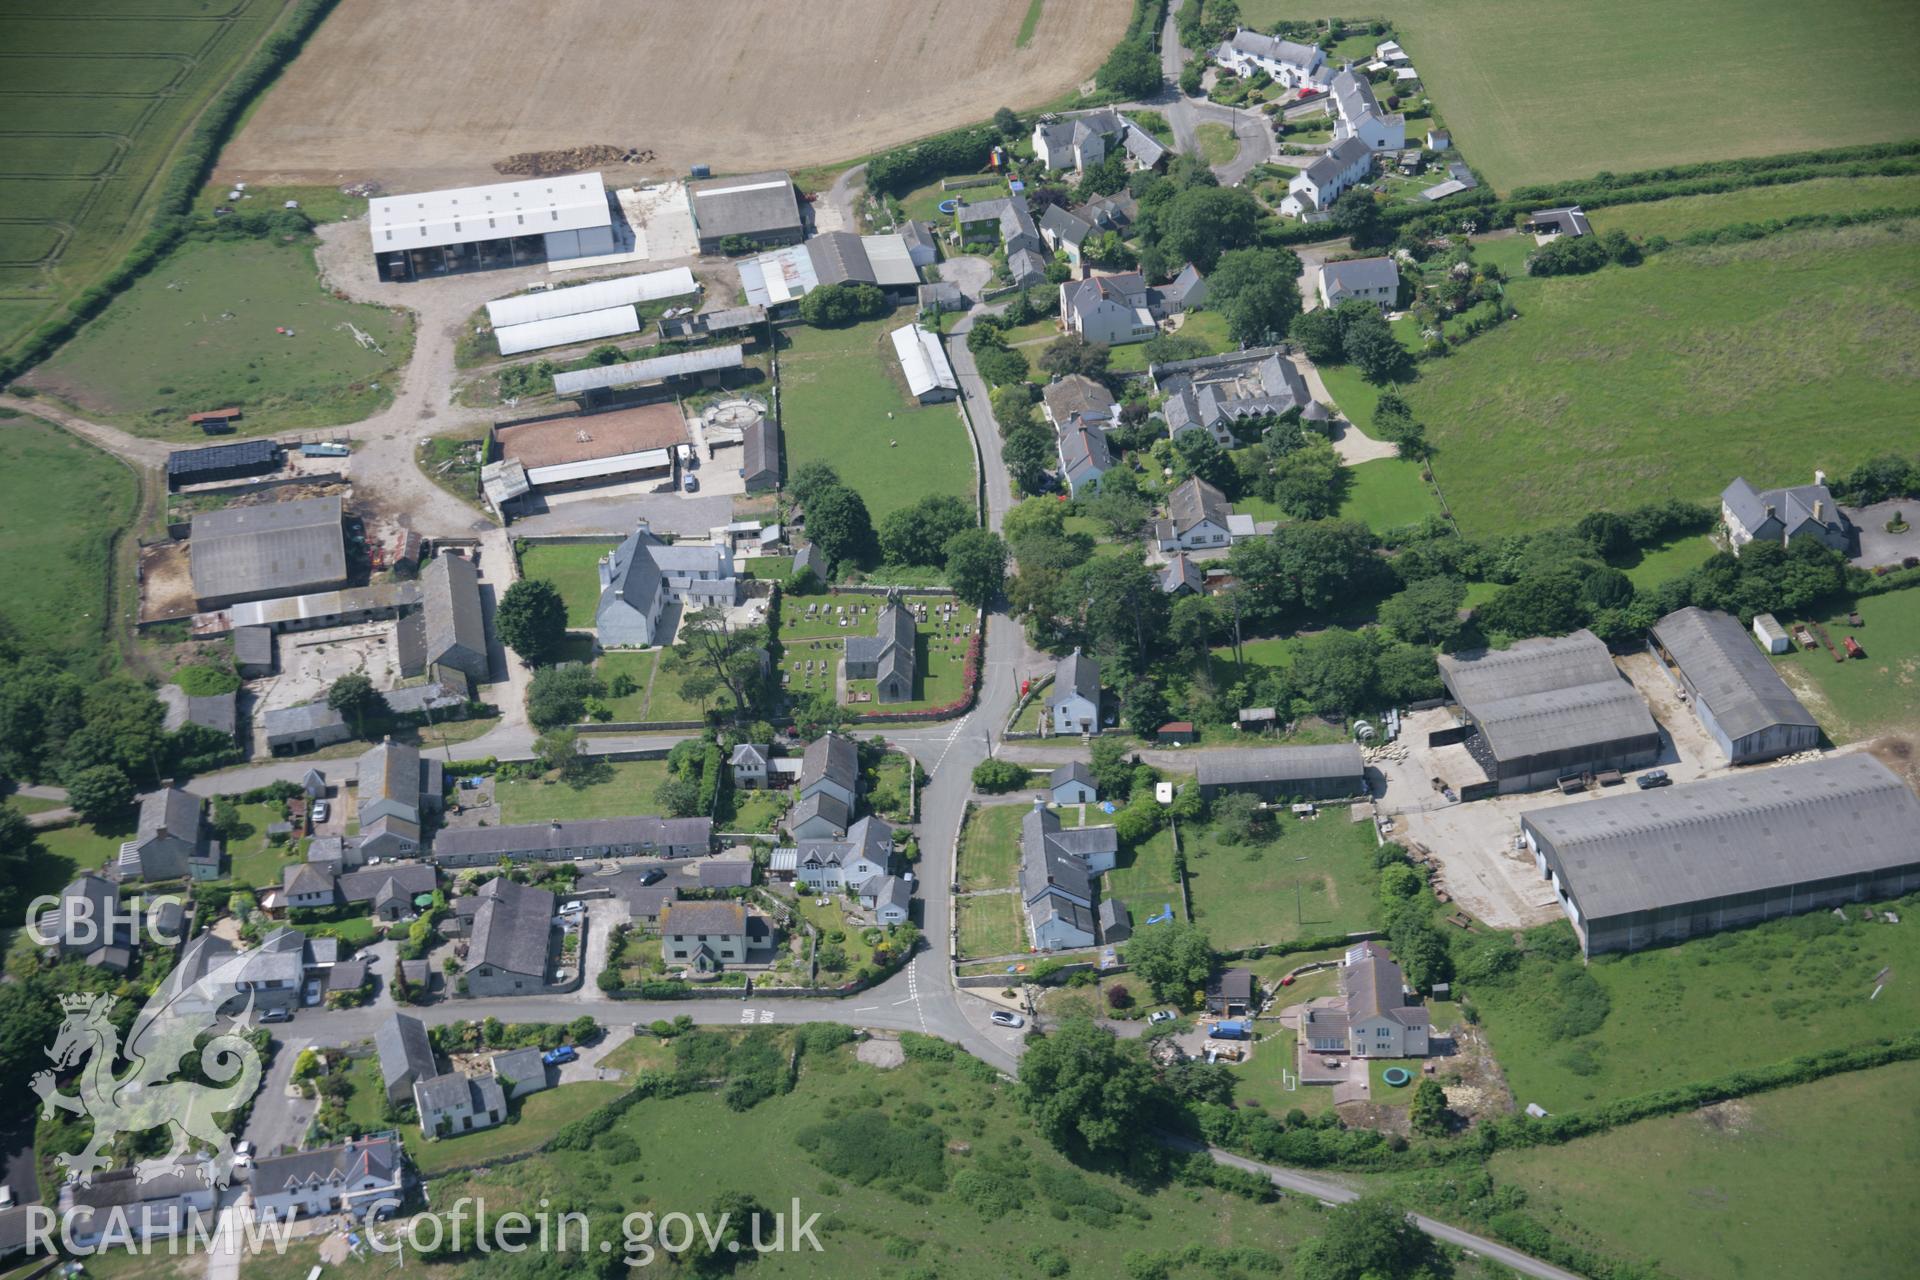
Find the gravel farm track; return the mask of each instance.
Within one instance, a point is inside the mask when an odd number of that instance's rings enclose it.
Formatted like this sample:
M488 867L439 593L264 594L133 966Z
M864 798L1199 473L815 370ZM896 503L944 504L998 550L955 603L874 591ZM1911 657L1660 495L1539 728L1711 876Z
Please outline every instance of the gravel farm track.
M1024 109L1052 100L1089 77L1122 33L1131 6L1124 0L1047 0L1029 45L1014 47L1029 0L546 0L533 8L500 0L343 0L222 153L220 178L315 185L372 179L400 191L501 180L492 165L516 153L607 143L655 152L646 166L614 167L612 180L681 173L702 162L718 173L824 165L985 118L1001 105Z

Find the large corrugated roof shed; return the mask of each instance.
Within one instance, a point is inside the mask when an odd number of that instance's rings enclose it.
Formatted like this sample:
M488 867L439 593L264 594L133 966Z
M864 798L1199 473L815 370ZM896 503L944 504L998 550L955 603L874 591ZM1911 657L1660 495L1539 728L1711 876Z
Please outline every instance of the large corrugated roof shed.
M737 269L747 303L763 308L777 306L796 300L821 284L815 257L807 245L794 245L740 260Z
M742 367L744 360L743 345L734 344L660 356L643 360L559 373L553 378L556 395L570 396L591 390L616 388Z
M369 204L369 227L373 251L386 252L450 245L508 237L539 235L611 225L611 212L601 173L580 174L375 198Z
M688 185L688 200L702 240L730 235L753 237L770 233L797 231L802 227L798 198L790 178L784 171L765 172L695 182Z
M496 328L494 334L502 356L634 333L641 327L637 312L631 303L613 307Z
M1920 798L1879 761L1864 753L1830 756L1804 763L1745 771L1687 785L1620 794L1523 813L1522 820L1549 843L1583 916L1600 918L1763 891L1801 882L1841 878L1920 862Z
M891 338L911 393L918 398L937 391L958 391L957 379L938 336L916 324L910 324L891 331Z
M277 464L281 453L281 445L272 439L250 439L225 444L174 451L168 454L166 470L169 477L178 478L204 471Z
M699 286L689 267L677 268L604 280L495 300L486 304L491 325L501 328L695 293Z
M1817 726L1817 722L1797 699L1735 617L1690 606L1665 616L1654 627L1654 637L1673 659L1727 736L1735 740L1777 725Z
M195 596L205 599L252 595L287 594L336 585L345 579L346 567L341 498L319 497L232 507L196 515L191 522L190 567Z
M1437 660L1447 686L1483 732L1496 758L1503 761L1659 735L1644 700L1619 674L1603 641L1584 628L1567 636L1522 640L1506 650L1486 650L1457 655L1440 654Z
M1198 756L1197 781L1200 786L1219 786L1349 777L1358 780L1365 776L1364 758L1358 746L1347 744L1238 749L1207 751Z

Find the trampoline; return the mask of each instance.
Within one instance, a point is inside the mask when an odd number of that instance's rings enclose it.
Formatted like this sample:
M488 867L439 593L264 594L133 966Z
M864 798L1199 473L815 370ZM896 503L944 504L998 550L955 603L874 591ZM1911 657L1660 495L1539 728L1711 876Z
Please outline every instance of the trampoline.
M941 213L950 215L956 212L960 205L960 200L956 198L950 198L939 203L938 208Z
M1402 1087L1411 1081L1411 1073L1403 1067L1389 1067L1382 1072L1382 1080L1388 1085L1394 1087Z

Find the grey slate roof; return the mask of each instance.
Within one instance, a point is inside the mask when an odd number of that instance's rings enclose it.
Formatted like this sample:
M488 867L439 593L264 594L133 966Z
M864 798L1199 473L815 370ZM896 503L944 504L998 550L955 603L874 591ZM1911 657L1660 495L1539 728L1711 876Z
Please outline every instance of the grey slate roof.
M1657 739L1658 730L1644 701L1615 667L1604 643L1584 628L1567 636L1522 640L1506 650L1439 655L1437 660L1448 687L1480 728L1497 760L1504 761L1632 739Z
M1057 662L1053 687L1049 697L1049 706L1055 705L1070 693L1085 697L1097 706L1099 702L1100 671L1098 662L1085 655L1076 647L1071 653Z
M743 479L749 488L777 485L779 479L782 436L777 419L759 417L747 425L742 434L743 445L741 471Z
M1769 505L1788 533L1809 521L1836 531L1844 532L1849 526L1826 484L1812 484L1757 491L1742 477L1737 477L1721 494L1722 501L1749 531L1757 530L1767 519ZM1814 514L1816 503L1821 510L1818 518Z
M1680 668L1721 728L1734 740L1776 725L1817 726L1817 722L1797 699L1735 617L1690 606L1661 618L1652 632Z
M190 570L196 597L217 598L251 595L292 595L342 584L347 576L341 498L321 497L226 508L193 516L191 525Z
M341 896L347 903L373 902L390 888L392 893L404 896L410 902L418 894L431 892L436 888L437 877L435 868L428 863L404 862L365 868L340 875L338 884Z
M1692 784L1620 794L1522 813L1522 820L1549 846L1584 917L1595 919L1920 863L1920 798L1872 756L1856 752L1797 764L1748 770Z
M877 666L879 680L897 676L903 678L911 685L917 664L916 645L916 624L912 616L897 599L890 597L877 616L875 636L850 636L845 642L845 655L848 662Z
M283 869L282 890L288 899L323 893L331 895L335 887L335 876L324 862L307 861L288 865Z
M424 1124L429 1114L472 1107L474 1100L473 1084L465 1074L455 1071L417 1081L414 1087L414 1094Z
M462 556L443 553L434 558L420 575L423 620L426 644L426 661L430 664L445 663L465 670L477 661L479 673L486 670L488 647L477 570L472 561Z
M1314 181L1316 185L1324 187L1362 158L1371 154L1365 142L1356 137L1348 137L1333 145L1318 158L1308 164L1302 172Z
M1239 29L1226 43L1230 48L1260 57L1305 68L1310 67L1320 51L1317 45L1306 45L1246 29Z
M712 822L709 818L662 818L655 816L633 816L616 818L471 828L451 828L441 831L435 839L434 854L453 857L541 854L588 847L629 845L654 846L692 844L703 847L710 843Z
M746 932L746 910L740 902L728 901L673 901L664 906L659 927L662 933L683 936L694 935L740 935Z
M1397 265L1392 258L1383 256L1324 263L1320 270L1330 295L1338 288L1350 292L1383 288L1391 290L1397 287L1399 278Z
M344 727L345 721L341 714L320 701L266 712L262 718L269 738L294 737L324 729Z
M544 980L555 904L553 893L525 886L500 876L484 884L476 895L481 901L474 918L474 927L466 966L469 970L488 963L504 971Z
M1104 433L1096 427L1090 427L1082 423L1072 423L1059 432L1059 449L1063 472L1067 477L1093 479L1112 469L1113 459Z
M1194 475L1170 492L1167 501L1169 518L1176 532L1184 535L1204 522L1211 522L1225 530L1232 508L1222 492L1199 477Z
M1038 224L1043 231L1051 234L1059 244L1079 246L1092 234L1092 227L1087 222L1058 205L1049 205L1041 215Z
M540 1048L531 1046L495 1054L491 1057L490 1063L495 1081L512 1082L512 1096L517 1097L548 1088L548 1078L543 1052Z
M234 736L237 726L237 693L230 691L222 694L203 696L189 696L186 702L186 721L223 734L230 737Z
M820 780L832 781L852 794L857 788L859 772L857 747L853 740L842 735L829 733L809 743L803 755L799 785L804 788Z
M888 875L882 878L878 885L869 885L863 893L870 889L875 900L875 909L895 907L903 911L910 911L912 886L910 881L898 876Z
M426 1035L426 1024L409 1013L397 1013L372 1032L372 1047L380 1056L380 1082L391 1089L410 1080L431 1080L438 1069L434 1063L434 1047Z
M1057 789L1070 783L1080 783L1092 788L1097 788L1091 769L1085 762L1075 761L1054 769L1049 775L1048 782L1049 789Z
M1161 589L1168 594L1173 594L1184 588L1199 594L1204 588L1204 575L1186 553L1176 553L1170 557L1161 575L1160 581Z
M1591 234L1591 226L1582 208L1578 206L1567 206L1535 211L1531 216L1536 225L1551 225L1564 235L1575 237Z
M1103 941L1115 941L1124 940L1124 934L1130 931L1129 909L1123 900L1113 897L1102 898L1097 909L1097 917L1100 927L1100 936Z
M800 800L790 808L782 824L788 830L796 829L814 816L823 817L835 830L848 831L851 820L851 812L848 806L835 795L825 792L818 792Z
M733 858L729 859L711 859L701 862L697 868L699 885L704 888L722 888L751 886L753 878L753 865L750 860Z
M390 1138L361 1138L346 1143L283 1155L258 1158L248 1182L256 1196L281 1193L320 1184L342 1185L358 1181L364 1177L390 1182L395 1180L400 1160L400 1145Z
M1197 783L1203 787L1274 783L1318 779L1352 779L1356 792L1365 772L1364 758L1358 745L1348 744L1209 750L1199 755L1197 769Z
M1375 1016L1384 1016L1409 1027L1429 1025L1430 1016L1426 1007L1407 1005L1404 987L1404 973L1385 948L1369 943L1357 958L1342 967L1341 983L1347 1002L1348 1022Z
M235 629L232 634L233 657L238 665L272 667L274 660L274 636L271 628L264 626L243 626Z
M1076 416L1087 422L1102 423L1113 420L1116 399L1104 385L1084 375L1072 374L1056 379L1043 389L1042 396L1048 415L1057 426L1063 427Z

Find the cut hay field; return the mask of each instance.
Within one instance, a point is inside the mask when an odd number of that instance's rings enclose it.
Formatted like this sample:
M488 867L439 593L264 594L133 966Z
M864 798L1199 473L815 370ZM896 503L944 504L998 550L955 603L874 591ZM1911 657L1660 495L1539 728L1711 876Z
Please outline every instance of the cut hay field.
M986 118L999 106L1034 107L1071 90L1103 60L1124 29L1130 6L1116 0L1046 0L1027 42L1017 45L1030 0L840 0L830 5L753 0L706 6L670 0L552 0L540 6L537 27L526 29L526 9L497 0L343 0L223 154L220 176L336 183L344 177L378 179L402 191L498 179L491 165L514 153L605 143L653 150L646 173L684 173L697 162L721 172L808 166L857 157L924 135ZM609 176L630 180L643 170L629 167ZM525 38L502 38L517 25Z
M55 315L60 305L96 282L146 232L147 212L174 147L200 112L287 10L280 0L147 0L139 5L63 0L13 0L0 11L0 352Z
M1623 230L1637 238L1658 235L1674 238L1696 231L1805 215L1885 208L1920 209L1920 175L1816 178L1808 181L1595 209L1590 220L1597 231Z
M88 415L142 434L181 439L199 437L184 419L191 412L234 404L246 412L236 429L242 434L355 422L390 403L398 373L411 349L412 327L407 313L337 299L321 288L311 248L256 240L189 242L160 261L78 335L24 381L75 405ZM383 350L364 349L347 328L348 323L368 334Z
M1906 72L1920 54L1920 9L1905 0L1843 0L1817 7L1790 0L1700 0L1679 6L1644 0L1597 5L1530 3L1526 0L1380 0L1357 8L1327 0L1240 0L1241 19L1250 27L1328 15L1378 17L1392 22L1463 154L1498 188L1693 162L1913 137L1920 106L1920 78ZM1819 106L1797 107L1792 99L1808 86L1809 63L1845 66L1846 75L1819 77Z
M1886 224L1779 236L1735 246L1673 250L1634 268L1609 268L1585 277L1516 281L1511 289L1520 317L1468 344L1447 360L1427 363L1406 392L1437 450L1435 471L1464 533L1481 538L1565 523L1601 506L1617 510L1667 497L1711 502L1735 473L1775 483L1798 482L1819 467L1838 475L1870 456L1912 446L1912 399L1920 373L1911 338L1920 326L1920 226Z

